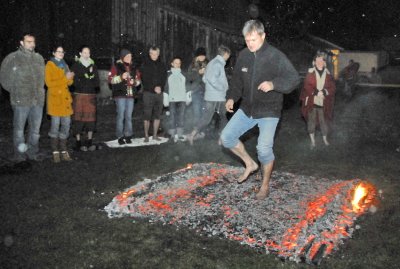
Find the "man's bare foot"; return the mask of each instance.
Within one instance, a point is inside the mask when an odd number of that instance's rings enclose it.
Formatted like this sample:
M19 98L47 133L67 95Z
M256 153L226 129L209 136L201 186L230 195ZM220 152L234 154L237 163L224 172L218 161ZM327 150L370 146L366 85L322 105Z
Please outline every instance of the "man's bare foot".
M248 166L246 166L246 168L244 172L239 178L237 181L240 184L246 181L251 174L258 170L259 167L258 167L257 163L253 162L252 165Z
M145 143L149 142L149 137L145 137L144 141Z
M162 139L157 136L153 136L153 140L160 141L162 141L160 140Z
M256 195L256 199L259 200L264 200L267 196L268 198L269 193L269 189L263 190L264 189L260 189L260 190Z

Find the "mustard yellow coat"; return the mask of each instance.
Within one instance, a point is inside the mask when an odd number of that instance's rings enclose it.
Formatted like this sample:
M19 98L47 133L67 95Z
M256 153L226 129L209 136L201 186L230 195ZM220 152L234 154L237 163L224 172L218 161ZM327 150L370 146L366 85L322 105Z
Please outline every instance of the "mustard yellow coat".
M69 116L73 114L72 103L72 97L70 92L68 86L72 85L73 81L72 78L70 81L66 76L64 70L56 66L52 61L48 61L45 68L45 82L48 88L47 93L47 114L51 116Z

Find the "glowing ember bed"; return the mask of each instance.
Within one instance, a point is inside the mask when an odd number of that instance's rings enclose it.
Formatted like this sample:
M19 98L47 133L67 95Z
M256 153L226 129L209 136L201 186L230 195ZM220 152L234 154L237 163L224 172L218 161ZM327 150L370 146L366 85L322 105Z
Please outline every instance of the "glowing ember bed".
M154 180L145 180L119 194L105 208L110 218L128 216L143 218L179 226L187 226L202 234L223 237L236 240L255 248L261 249L267 253L273 253L282 258L310 263L319 264L322 258L338 248L342 241L352 235L356 218L374 208L374 199L377 191L370 183L357 179L345 181L311 177L282 172L274 172L271 180L269 197L263 201L256 201L255 194L260 183L260 174L253 175L243 184L234 183L239 174L243 172L243 168L211 163L192 164L186 168L161 176Z

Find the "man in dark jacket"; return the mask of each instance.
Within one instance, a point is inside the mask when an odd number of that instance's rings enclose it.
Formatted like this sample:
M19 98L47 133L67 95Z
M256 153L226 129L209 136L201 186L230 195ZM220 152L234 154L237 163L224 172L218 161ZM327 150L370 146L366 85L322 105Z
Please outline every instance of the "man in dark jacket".
M24 34L21 39L20 44L20 48L16 51L6 56L1 65L0 74L0 82L5 90L10 93L10 99L13 112L13 126L14 162L24 161L27 157L31 160L39 160L39 147L40 129L42 118L45 94L44 87L44 71L45 67L43 57L34 51L35 47L35 37L31 34ZM28 122L28 136L27 143L25 143L24 132L26 122Z
M144 112L144 128L145 138L144 142L149 142L149 133L150 121L153 120L153 140L160 140L157 135L158 129L160 125L160 117L162 112L163 106L163 88L165 85L167 77L167 70L164 64L159 60L160 50L158 47L151 47L149 51L149 58L143 65L141 69L142 79L143 92Z
M263 178L262 186L256 196L257 199L263 199L268 196L269 190L269 182L273 167L275 157L272 150L273 146L275 131L281 115L283 100L283 95L291 92L299 84L299 77L297 72L291 63L284 54L266 42L265 37L264 27L262 23L256 20L251 20L246 22L242 31L247 47L240 52L234 70L231 87L227 94L226 111L233 112L233 104L242 98L240 107L230 120L222 132L221 137L222 144L242 159L246 167L244 173L238 178L238 183L243 183L248 177L252 173L258 170L259 166L248 154L239 138L244 133L256 125L258 125L259 131L258 143L257 148L258 158L262 166Z

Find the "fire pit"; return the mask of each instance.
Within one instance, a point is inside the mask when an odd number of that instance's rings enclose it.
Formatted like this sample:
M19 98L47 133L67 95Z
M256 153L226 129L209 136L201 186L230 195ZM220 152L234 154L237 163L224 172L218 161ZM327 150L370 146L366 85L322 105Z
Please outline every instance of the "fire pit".
M354 230L354 221L373 205L377 190L372 184L358 179L344 181L311 177L276 171L272 174L269 197L262 201L255 200L255 195L260 185L261 174L254 174L244 184L235 184L236 180L244 168L212 163L191 165L178 171L161 176L154 180L145 180L119 194L105 208L110 218L116 217L129 216L180 226L186 226L204 235L217 236L239 241L250 246L286 259L313 264L319 264L323 258L339 247L343 240L351 236Z

